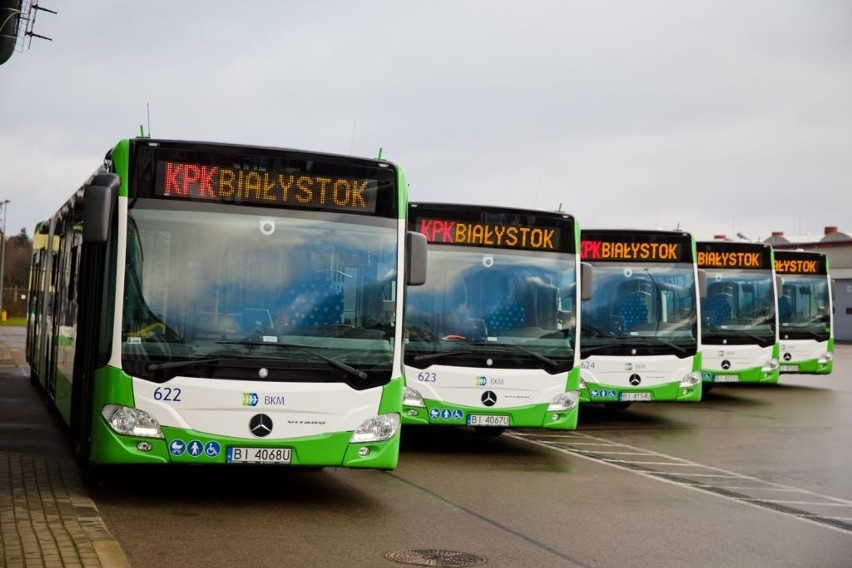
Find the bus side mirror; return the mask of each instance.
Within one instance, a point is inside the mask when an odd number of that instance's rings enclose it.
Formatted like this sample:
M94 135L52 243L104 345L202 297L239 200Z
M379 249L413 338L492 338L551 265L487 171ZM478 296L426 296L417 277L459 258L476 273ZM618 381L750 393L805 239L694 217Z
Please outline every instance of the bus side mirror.
M594 270L592 264L583 262L581 265L581 280L580 284L581 290L581 300L588 300L592 298L593 294L593 274Z
M408 231L406 235L406 284L414 286L422 285L426 283L427 260L427 241L425 235L419 232Z
M707 297L708 290L707 287L707 272L702 269L697 269L698 284L699 298L703 298Z
M109 232L117 191L120 184L120 178L115 174L103 173L96 175L84 189L83 241L87 243L102 244L108 242Z

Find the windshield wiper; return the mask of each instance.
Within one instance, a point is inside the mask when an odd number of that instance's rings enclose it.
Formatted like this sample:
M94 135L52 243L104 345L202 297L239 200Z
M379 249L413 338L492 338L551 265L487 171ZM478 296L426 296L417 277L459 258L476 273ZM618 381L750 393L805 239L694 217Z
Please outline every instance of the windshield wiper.
M621 336L617 340L608 343L585 347L581 347L581 358L585 358L589 355L595 352L629 346L632 347L644 347L653 348L658 346L654 344L660 344L682 353L688 352L686 348L671 342L655 337L641 337Z
M475 353L469 350L457 350L455 351L451 351L432 353L414 356L413 360L416 362L426 362L448 357L463 355L470 355Z
M671 342L665 340L658 337L652 338L657 342L669 347L681 353L686 353L687 349L681 346Z
M336 368L344 371L362 380L368 379L368 373L353 367L336 359L329 357L301 344L269 342L245 341L219 341L215 343L221 344L238 345L250 347L272 347L290 349L294 349L306 352L326 362L330 365Z
M526 348L518 344L506 343L477 342L472 345L491 347L497 347L503 349L511 349L519 351L529 355L533 357L555 372L559 369L559 362Z
M551 369L556 372L559 369L560 363L554 360L516 344L497 343L485 342L465 342L464 345L471 345L481 347L495 347L504 351L511 349L525 353L533 357L546 366L546 370ZM413 357L413 362L418 363L429 362L441 359L464 355L483 355L488 352L479 352L465 349L465 350L448 351L418 355Z
M191 359L176 361L171 361L159 363L151 363L145 368L149 371L172 369L187 367L195 365L212 364L219 363L226 360L241 360L249 357L238 355L230 355L228 356L220 356L213 358L195 359Z

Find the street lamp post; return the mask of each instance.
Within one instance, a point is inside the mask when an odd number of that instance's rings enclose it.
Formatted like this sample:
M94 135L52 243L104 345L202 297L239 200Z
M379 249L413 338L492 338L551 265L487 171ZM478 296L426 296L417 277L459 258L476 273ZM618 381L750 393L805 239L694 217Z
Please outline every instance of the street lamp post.
M4 275L5 261L6 235L6 218L8 205L11 200L3 200L0 204L3 208L3 218L2 229L0 232L0 318L2 318L3 311L2 307L3 303Z

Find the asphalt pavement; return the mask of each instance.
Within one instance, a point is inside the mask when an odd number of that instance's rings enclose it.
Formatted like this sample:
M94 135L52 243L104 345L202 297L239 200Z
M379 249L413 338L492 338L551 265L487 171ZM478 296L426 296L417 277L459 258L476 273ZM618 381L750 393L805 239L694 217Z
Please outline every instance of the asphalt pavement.
M107 529L79 474L67 434L58 415L48 414L44 394L30 383L24 348L25 328L0 326L0 568L36 567L124 567L130 566L120 546Z

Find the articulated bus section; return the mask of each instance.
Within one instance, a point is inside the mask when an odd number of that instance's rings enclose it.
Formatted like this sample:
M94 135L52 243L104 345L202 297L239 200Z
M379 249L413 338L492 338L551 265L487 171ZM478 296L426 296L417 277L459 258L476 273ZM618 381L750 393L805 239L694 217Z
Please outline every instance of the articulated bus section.
M405 286L420 284L425 273L426 239L406 232L407 184L403 171L390 162L294 150L140 138L118 142L103 164L57 211L47 223L38 226L30 288L27 354L33 378L68 425L80 465L127 464L246 464L393 469L398 461L403 384L402 321Z
M701 379L699 278L695 262L695 244L690 233L673 231L612 230L582 230L581 259L592 267L593 294L581 303L581 403L600 403L616 408L624 408L634 402L673 401L695 402L701 399Z
M697 242L697 267L707 275L707 295L701 300L701 333L702 373L705 391L717 383L758 382L763 383L777 383L779 376L779 344L775 266L772 246L767 244L717 240Z
M778 301L778 311L780 342L780 373L829 374L833 370L834 330L833 310L834 284L830 277L829 261L825 254L813 251L787 250L775 249L775 268L782 281Z

